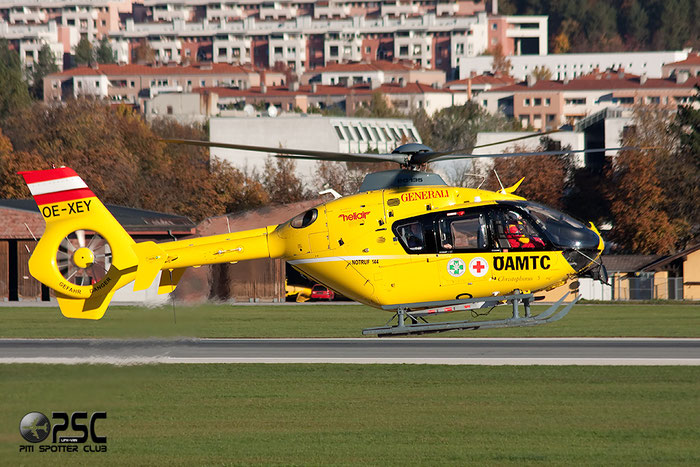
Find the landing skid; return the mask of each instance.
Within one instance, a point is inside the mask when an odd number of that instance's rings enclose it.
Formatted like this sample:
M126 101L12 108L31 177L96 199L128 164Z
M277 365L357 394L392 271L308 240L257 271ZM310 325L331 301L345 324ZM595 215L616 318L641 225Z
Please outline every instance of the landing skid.
M399 307L396 313L384 326L364 329L363 335L391 336L433 333L454 330L471 330L495 328L534 326L554 322L564 317L580 299L580 295L558 311L563 304L569 293L564 296L542 313L532 316L530 312L530 305L534 298L533 294L516 293L497 297L480 298L464 300L461 305L451 306L432 309L427 312L423 310L414 312L409 312L407 307ZM427 322L423 317L434 314L457 311L470 308L470 305L477 305L476 308L494 307L504 302L511 302L513 309L513 316L507 319L486 321L459 321L432 323ZM525 315L520 317L519 306L520 302L524 305ZM396 318L397 324L389 325ZM407 317L410 322L406 322Z

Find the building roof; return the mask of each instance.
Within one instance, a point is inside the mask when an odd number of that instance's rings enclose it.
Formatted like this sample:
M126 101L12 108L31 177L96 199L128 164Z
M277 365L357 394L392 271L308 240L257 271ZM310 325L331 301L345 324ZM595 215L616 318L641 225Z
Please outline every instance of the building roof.
M700 52L691 52L686 59L676 62L665 64L665 66L678 66L683 65L700 66Z
M248 74L257 73L253 68L237 65L232 65L224 63L196 63L198 64L170 66L159 66L132 64L125 65L111 64L102 64L95 67L78 67L51 74L48 77L94 76L104 75L107 76L116 76L165 75L196 75L229 74Z
M595 75L587 75L571 80L567 83L560 81L538 81L529 87L526 82L498 88L497 92L550 91L586 91L632 89L691 89L700 83L700 77L693 77L682 83L677 83L675 78L643 79L639 76L621 73L602 73Z
M302 85L295 91L286 86L267 86L264 94L261 87L252 87L248 89L238 89L223 87L207 87L195 88L192 92L203 93L216 93L222 98L241 97L292 97L302 95L326 96L331 95L363 95L368 96L377 91L387 95L397 94L454 93L450 90L435 88L429 85L418 83L408 83L403 86L399 84L390 84L386 83L374 89L366 84L360 84L349 87L338 85L331 86L325 85L316 85L314 93L313 85Z
M647 265L642 269L645 271L653 271L664 270L671 263L679 259L685 260L687 256L699 250L700 250L700 243L692 246L688 248L675 254L663 257L654 262Z
M106 204L107 208L122 226L130 233L152 233L165 234L169 231L176 235L190 235L194 233L195 225L187 217L121 206ZM0 227L0 238L31 238L31 235L24 223L26 222L34 236L39 237L43 234L45 227L44 221L36 204L33 199L0 199L0 210L4 221Z
M316 74L325 72L342 73L384 71L404 71L419 70L421 69L417 64L409 63L382 61L373 61L369 62L364 62L342 63L330 64L323 67L318 67L308 72Z
M494 86L511 85L515 84L515 79L509 76L496 76L489 74L483 74L459 80L451 81L445 84L445 87L449 87L457 85L468 85L471 80L471 86L484 85L490 85Z
M641 271L648 265L663 257L660 255L603 255L602 261L608 272L614 272L629 273Z

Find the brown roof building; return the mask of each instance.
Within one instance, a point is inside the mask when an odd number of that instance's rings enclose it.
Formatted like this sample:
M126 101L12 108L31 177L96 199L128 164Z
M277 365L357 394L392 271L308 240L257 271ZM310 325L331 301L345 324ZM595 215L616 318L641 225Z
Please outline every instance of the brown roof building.
M660 79L648 79L644 76L629 75L621 71L596 72L568 81L540 81L530 80L521 83L489 90L481 94L478 102L493 113L500 111L519 120L524 128L531 127L535 129L549 129L558 127L564 124L572 124L591 114L612 106L632 108L636 104L658 105L673 108L680 104L688 103L695 92L695 87L700 81L700 77L685 79L664 78Z

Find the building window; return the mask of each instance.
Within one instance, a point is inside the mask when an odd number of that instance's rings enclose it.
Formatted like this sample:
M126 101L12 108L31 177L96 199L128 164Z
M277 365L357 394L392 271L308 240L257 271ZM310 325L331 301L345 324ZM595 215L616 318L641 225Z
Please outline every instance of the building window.
M550 106L551 104L551 100L550 98L546 98L544 99L545 105L546 106Z
M536 106L541 106L542 104L542 99L540 98L534 98L534 102L533 105Z
M405 46L401 46L399 51L399 55L404 56L408 56L408 47L407 45Z
M167 113L168 115L172 115L173 113L173 107L171 106L167 106Z
M337 57L338 55L338 46L331 46L330 49L330 56Z
M529 98L525 98L523 104L526 107L530 106L530 100Z

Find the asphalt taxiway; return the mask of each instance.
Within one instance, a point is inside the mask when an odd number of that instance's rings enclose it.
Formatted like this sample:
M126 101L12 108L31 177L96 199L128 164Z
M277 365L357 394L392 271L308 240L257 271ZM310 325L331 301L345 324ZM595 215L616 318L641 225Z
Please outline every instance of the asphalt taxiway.
M360 364L379 363L511 365L700 365L700 339L642 338L360 338L356 339L137 339L120 340L110 339L0 339L0 363L34 363L57 364L104 363L115 364L182 363L356 363Z

